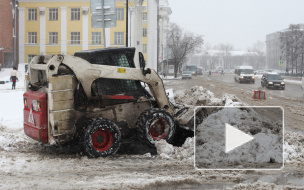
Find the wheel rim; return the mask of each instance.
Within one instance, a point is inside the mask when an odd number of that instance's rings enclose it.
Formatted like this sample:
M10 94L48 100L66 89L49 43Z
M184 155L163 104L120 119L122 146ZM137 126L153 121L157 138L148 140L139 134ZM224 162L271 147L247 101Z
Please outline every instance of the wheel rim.
M98 129L94 132L92 136L92 140L93 148L99 151L105 151L109 149L112 146L113 142L113 136L111 132L109 130L102 128L103 129Z
M151 136L154 140L158 140L165 139L167 136L169 131L169 127L170 127L168 123L163 119L159 118L160 119L155 120L152 124L150 128L150 132Z

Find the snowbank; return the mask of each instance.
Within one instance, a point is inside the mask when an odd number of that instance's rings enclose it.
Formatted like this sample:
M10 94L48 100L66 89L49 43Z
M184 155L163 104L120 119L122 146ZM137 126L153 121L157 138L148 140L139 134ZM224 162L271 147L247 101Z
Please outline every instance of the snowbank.
M287 163L292 162L296 162L303 163L304 161L304 135L297 133L289 131L285 131L285 135L284 140L285 140L284 147L284 159Z
M212 114L207 117L202 124L198 125L196 131L196 162L198 167L206 168L218 168L222 166L218 163L225 163L222 167L229 165L247 165L247 163L256 164L267 163L271 162L282 163L282 138L282 123L266 121L259 116L255 111L249 108L224 108L215 113ZM247 143L227 154L225 154L225 136L224 127L227 122L236 128L248 134L250 134L254 137L255 141L254 143Z
M213 93L210 91L206 89L201 86L195 86L190 89L185 91L184 94L177 94L174 98L176 103L184 104L188 105L197 106L219 106L223 105L223 103L221 99L215 97Z
M244 184L242 183L235 185L231 188L228 187L227 189L230 190L250 190L255 189L272 190L279 190L286 189L299 190L303 190L303 187L299 187L288 185L277 185L273 183L270 183L258 181L257 182L250 184Z
M175 147L170 144L168 144L165 140L157 141L155 145L157 149L157 152L161 158L166 159L188 160L193 160L194 158L194 143L193 138L187 138L184 144L180 147Z

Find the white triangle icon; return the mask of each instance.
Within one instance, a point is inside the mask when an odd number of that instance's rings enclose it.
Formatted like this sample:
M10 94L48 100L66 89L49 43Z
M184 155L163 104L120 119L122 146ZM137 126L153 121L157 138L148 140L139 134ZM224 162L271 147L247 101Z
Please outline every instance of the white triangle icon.
M225 138L226 141L225 146L225 152L228 153L238 147L254 139L251 135L249 135L234 127L229 124L226 123L225 126L226 130L225 128L226 133Z
M30 109L30 114L29 115L28 122L29 122L35 125L33 116L32 111L32 109Z

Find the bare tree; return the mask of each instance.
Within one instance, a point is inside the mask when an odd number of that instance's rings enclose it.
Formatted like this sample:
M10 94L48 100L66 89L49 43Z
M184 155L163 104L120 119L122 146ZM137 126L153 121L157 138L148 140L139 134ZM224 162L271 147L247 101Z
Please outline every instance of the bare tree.
M196 51L203 45L203 39L201 35L196 35L190 32L185 32L180 26L175 23L170 23L169 27L168 38L168 46L171 51L172 61L173 59L174 65L174 76L176 79L178 71L182 68L182 66L186 59L187 55Z
M265 43L259 40L258 41L254 43L251 47L247 48L248 51L255 52L259 54L257 55L261 55L261 56L266 54L266 47Z
M218 50L222 50L224 54L224 55L228 55L230 51L234 50L234 48L232 44L228 43L224 44L225 43L221 43L217 45L215 45L213 49Z
M303 73L303 65L304 57L303 59L304 53L304 31L300 29L300 25L295 25L291 24L287 30L281 33L281 49L283 57L287 62L288 64L286 68L287 73L290 68L292 73L294 72L294 69L297 74L299 70ZM301 62L300 69L298 65L298 60L301 61Z

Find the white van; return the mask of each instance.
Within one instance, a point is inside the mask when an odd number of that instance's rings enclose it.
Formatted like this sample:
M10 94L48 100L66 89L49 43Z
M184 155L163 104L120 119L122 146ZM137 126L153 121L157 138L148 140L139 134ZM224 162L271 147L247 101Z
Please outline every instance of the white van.
M235 69L235 73L234 77L235 81L240 83L243 82L250 82L255 83L255 80L254 71L252 67L253 66L237 66Z

